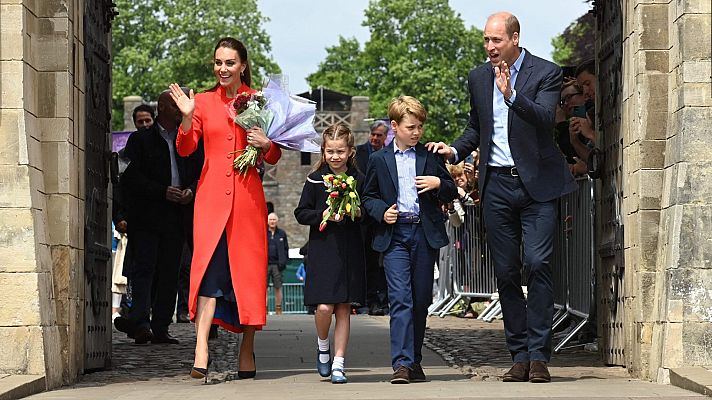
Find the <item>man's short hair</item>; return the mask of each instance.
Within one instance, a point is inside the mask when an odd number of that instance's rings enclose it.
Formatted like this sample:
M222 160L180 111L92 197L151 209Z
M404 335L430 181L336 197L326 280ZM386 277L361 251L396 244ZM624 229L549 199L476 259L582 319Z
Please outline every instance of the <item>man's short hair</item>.
M136 107L135 107L132 113L132 118L135 125L137 116L136 118L138 112L148 112L151 116L151 118L155 120L155 114L154 110L150 105L146 104L142 104Z
M578 77L581 73L586 72L587 72L594 76L596 75L595 68L595 60L587 60L578 66L575 71L575 77Z
M388 115L390 120L395 121L398 125L406 115L412 115L424 124L427 118L427 113L423 105L415 97L403 95L393 99L390 103L388 109Z
M388 129L388 125L385 121L381 120L376 120L375 122L371 124L369 133L370 132L373 132L376 128L380 127L384 127L387 133Z

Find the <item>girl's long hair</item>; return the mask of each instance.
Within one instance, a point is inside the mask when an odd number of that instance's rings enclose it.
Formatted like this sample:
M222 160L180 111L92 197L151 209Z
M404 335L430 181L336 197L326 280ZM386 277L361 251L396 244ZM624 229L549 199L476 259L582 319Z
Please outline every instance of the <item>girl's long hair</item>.
M249 63L247 50L244 44L240 41L231 37L225 37L220 39L215 47L213 55L215 58L215 52L220 48L228 48L237 51L241 63L246 64L245 70L241 73L240 78L241 82L251 87L251 68ZM211 89L207 91L215 91L220 85L218 81Z
M328 165L325 158L325 146L327 140L338 140L345 139L348 148L352 151L347 161L347 168L350 169L355 166L355 154L354 137L350 129L345 125L341 123L337 123L331 125L325 129L322 135L321 156L311 172L314 172L319 170L326 165Z

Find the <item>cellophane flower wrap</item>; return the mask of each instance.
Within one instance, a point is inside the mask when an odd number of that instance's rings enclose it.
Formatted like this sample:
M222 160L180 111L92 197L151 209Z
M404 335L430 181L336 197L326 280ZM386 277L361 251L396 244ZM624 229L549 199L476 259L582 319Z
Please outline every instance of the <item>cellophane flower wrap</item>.
M338 216L339 219L348 215L354 221L357 217L358 210L361 204L360 198L356 188L357 180L352 176L343 173L338 175L330 174L324 175L323 179L328 195L326 202L328 206L328 212L324 217L319 226L320 231L326 230L327 222L331 217Z
M231 102L227 104L228 114L235 122L246 130L258 125L264 130L268 139L282 148L304 152L320 153L319 137L313 126L313 121L316 110L315 103L300 97L290 95L281 82L280 77L276 76L269 79L262 91L253 94L241 93ZM261 158L261 149L249 145L243 150L238 150L239 155L234 160L233 168L244 175L250 167L254 167Z

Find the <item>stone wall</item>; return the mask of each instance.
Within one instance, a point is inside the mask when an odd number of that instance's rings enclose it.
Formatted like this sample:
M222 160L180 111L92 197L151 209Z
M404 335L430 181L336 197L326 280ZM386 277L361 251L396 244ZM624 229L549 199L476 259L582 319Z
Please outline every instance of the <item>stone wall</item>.
M1 0L0 7L0 197L0 223L4 228L0 234L0 343L8 344L0 354L0 373L45 375L48 388L73 381L82 370L83 350L83 226L76 221L83 221L83 134L83 58L82 1L52 0Z
M632 375L666 382L668 368L697 365L712 365L712 235L712 185L706 177L712 175L712 137L708 134L712 117L710 19L710 2L706 0L673 0L667 1L627 0L622 2L624 13L622 135L624 150L624 183L626 291L629 304L626 309L628 345L626 349L627 364Z

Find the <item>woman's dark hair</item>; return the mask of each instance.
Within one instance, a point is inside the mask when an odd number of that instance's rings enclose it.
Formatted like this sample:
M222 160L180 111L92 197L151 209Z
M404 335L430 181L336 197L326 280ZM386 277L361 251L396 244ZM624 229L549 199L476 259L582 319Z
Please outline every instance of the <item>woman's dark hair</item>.
M596 75L595 68L595 60L592 59L590 60L585 61L577 67L574 76L578 77L581 73L586 72L594 76Z
M216 51L220 48L228 48L237 51L241 63L245 64L245 69L240 76L241 81L248 86L251 86L251 68L249 63L247 50L244 44L240 41L231 37L224 37L218 41L214 49L213 55L214 57ZM218 83L208 91L215 91L219 86L219 83Z

